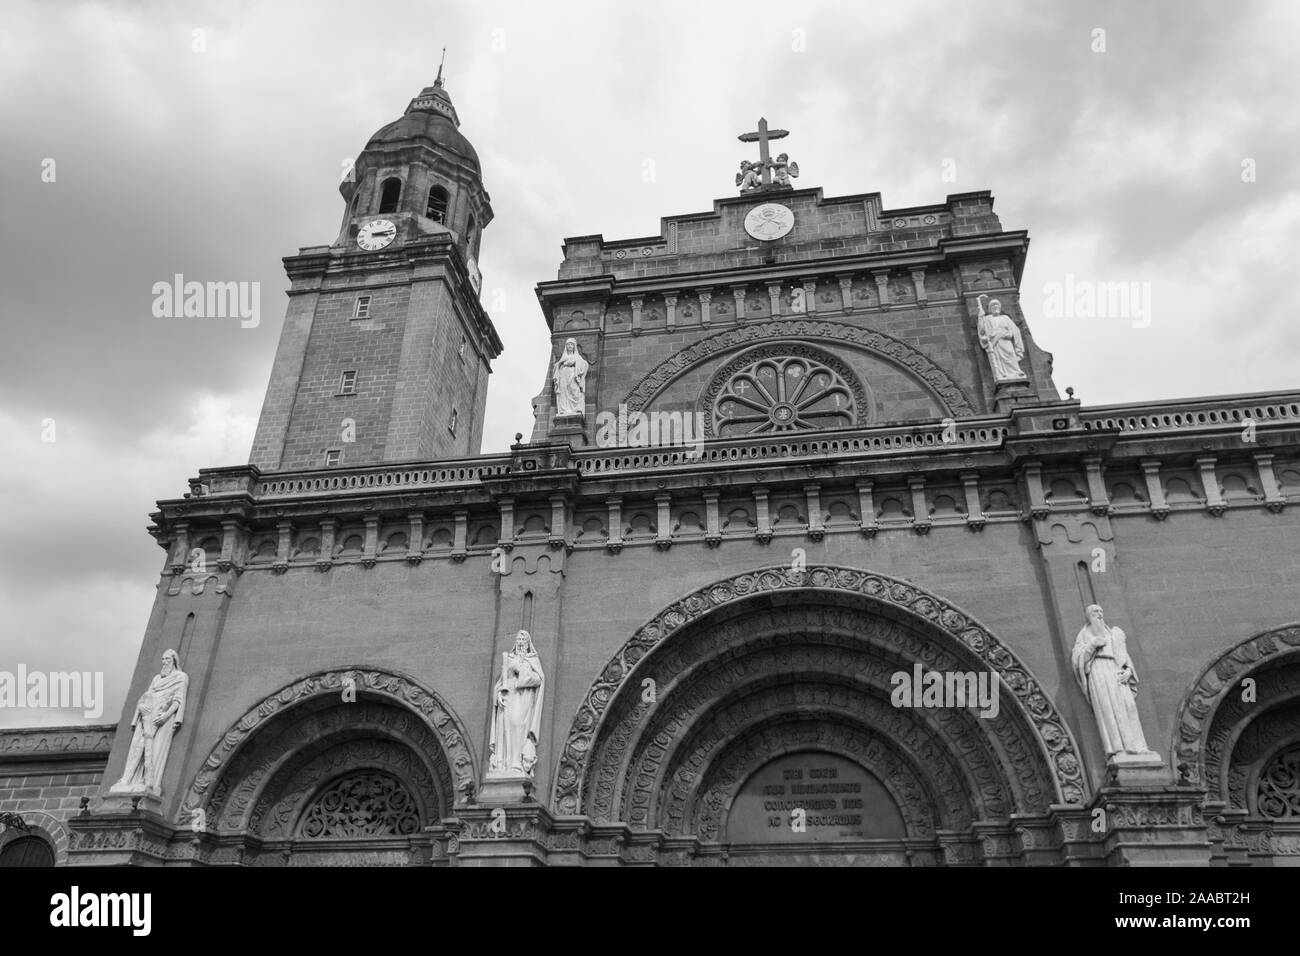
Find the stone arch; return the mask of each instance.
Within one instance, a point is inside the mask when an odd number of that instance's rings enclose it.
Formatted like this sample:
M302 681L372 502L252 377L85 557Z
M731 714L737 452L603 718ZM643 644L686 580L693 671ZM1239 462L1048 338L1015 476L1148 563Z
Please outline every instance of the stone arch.
M1063 719L1024 664L983 626L954 605L906 581L871 572L834 566L813 566L802 572L779 566L747 572L701 587L673 603L636 631L596 677L578 709L560 752L552 804L560 814L612 811L619 803L624 780L635 778L637 788L671 788L668 773L640 774L634 763L638 751L648 754L655 745L665 750L691 727L669 719L653 735L642 732L647 712L630 720L621 718L641 707L657 709L709 665L708 660L683 664L682 681L662 687L654 703L638 704L642 677L690 642L670 640L678 635L695 633L748 608L770 608L776 600L792 598L816 604L842 602L903 625L894 632L877 636L875 661L923 662L960 661L985 668L999 676L1004 710L1010 711L997 734L986 729L968 740L984 748L992 766L1017 768L1005 781L1014 792L1007 810L1046 809L1050 803L1082 804L1086 793L1077 746ZM993 793L1000 781L985 779L974 785ZM959 720L961 716L949 714L929 721ZM858 666L846 657L842 668Z
M623 400L630 412L644 409L656 395L687 370L720 354L780 340L802 343L815 342L836 342L866 351L904 370L918 379L953 416L975 416L977 412L968 397L951 377L924 354L899 340L878 331L821 319L783 319L750 323L709 336L678 352L654 368L635 385Z
M1249 718L1236 713L1241 704L1240 695L1232 694L1242 680L1276 666L1300 663L1300 621L1261 632L1239 643L1210 662L1189 686L1179 706L1170 753L1175 768L1185 764L1187 777L1193 782L1206 786L1211 794L1226 795L1225 766L1235 742Z
M0 850L13 841L23 837L38 837L48 844L53 855L55 866L64 866L68 864L69 834L64 821L50 813L40 810L22 810L20 814L29 828L25 831L14 827L7 828L0 835Z
M322 671L285 686L258 703L233 724L209 754L189 788L180 810L180 821L189 824L196 809L204 808L214 827L224 819L232 829L259 828L268 814L273 820L285 794L299 793L299 805L311 796L294 774L326 750L378 733L432 762L426 768L432 786L425 791L439 795L448 807L477 777L477 763L462 721L442 698L405 675L358 666ZM355 703L342 703L347 680L355 687ZM350 709L346 722L338 720L336 703ZM266 753L255 754L259 740L270 745ZM278 794L282 799L268 806L268 800Z

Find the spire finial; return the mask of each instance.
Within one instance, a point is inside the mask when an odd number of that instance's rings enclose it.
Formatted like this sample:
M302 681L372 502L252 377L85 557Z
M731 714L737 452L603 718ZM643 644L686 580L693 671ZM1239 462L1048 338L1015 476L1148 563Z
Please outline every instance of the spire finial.
M446 49L445 46L442 50L442 55L436 79L434 85L440 88L443 84L442 75L445 62Z

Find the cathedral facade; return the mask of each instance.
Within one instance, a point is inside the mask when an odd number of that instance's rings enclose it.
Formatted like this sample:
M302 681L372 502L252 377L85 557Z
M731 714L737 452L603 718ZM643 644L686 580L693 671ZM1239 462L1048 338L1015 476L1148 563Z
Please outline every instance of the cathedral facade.
M653 237L568 237L557 277L536 287L552 343L531 433L500 454L480 451L488 374L503 345L479 298L478 246L493 215L477 157L439 80L370 140L341 189L346 209L337 239L287 258L289 305L249 464L202 469L185 494L160 501L150 531L166 554L126 707L115 727L0 734L0 808L24 814L30 829L0 836L59 863L296 866L305 865L1290 865L1300 856L1300 391L1094 407L1060 395L1020 304L1028 233L1002 227L989 192L961 193L927 206L888 210L877 192L831 198L797 183L798 165L768 147L786 134L760 122L732 194L706 211L666 217Z

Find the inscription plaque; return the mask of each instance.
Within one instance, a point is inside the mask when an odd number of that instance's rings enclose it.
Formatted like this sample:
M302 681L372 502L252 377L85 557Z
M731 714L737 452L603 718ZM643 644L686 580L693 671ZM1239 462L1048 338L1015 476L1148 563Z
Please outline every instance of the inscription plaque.
M854 762L839 756L817 752L806 752L782 756L764 765L742 785L728 813L727 842L745 844L837 843L876 839L903 839L907 835L902 815L886 789L875 776Z

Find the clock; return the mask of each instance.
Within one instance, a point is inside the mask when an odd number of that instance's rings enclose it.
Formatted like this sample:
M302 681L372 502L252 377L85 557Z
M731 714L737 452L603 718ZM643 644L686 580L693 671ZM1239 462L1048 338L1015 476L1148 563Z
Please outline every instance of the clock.
M369 222L360 228L357 237L357 244L363 251L377 251L389 245L396 238L396 226L392 221L385 219L377 219Z
M747 233L754 238L764 242L778 239L788 234L794 226L794 213L788 208L778 203L764 203L752 209L745 217L744 226Z

